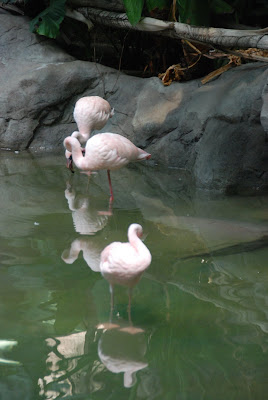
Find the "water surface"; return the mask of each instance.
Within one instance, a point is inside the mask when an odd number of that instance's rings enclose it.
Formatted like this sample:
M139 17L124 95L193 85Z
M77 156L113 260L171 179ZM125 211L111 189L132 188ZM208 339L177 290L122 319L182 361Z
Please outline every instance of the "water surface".
M115 200L111 216L105 213L109 208L109 190L105 170L89 178L77 172L73 176L65 167L64 156L37 156L26 153L1 152L0 157L1 193L0 344L0 398L4 400L75 399L83 400L94 399L183 399L187 400L206 399L265 399L268 389L268 291L267 261L268 251L268 214L267 197L233 197L213 196L195 191L190 178L185 172L156 166L134 165L112 173ZM115 310L111 317L109 285L99 273L99 256L103 248L112 241L125 241L128 226L134 222L142 224L145 234L145 243L152 253L152 264L133 291L130 322L127 310L128 294L125 288L117 286L115 290Z

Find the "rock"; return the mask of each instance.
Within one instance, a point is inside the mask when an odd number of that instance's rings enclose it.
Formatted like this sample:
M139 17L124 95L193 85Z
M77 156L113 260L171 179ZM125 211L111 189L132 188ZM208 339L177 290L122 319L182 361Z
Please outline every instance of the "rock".
M262 106L260 119L264 130L268 137L268 82L266 82L266 84L263 89L262 96L263 105Z
M125 11L124 5L122 0L68 0L66 4L74 8L81 7L91 7L106 10L122 12L126 12Z
M267 83L268 70L266 65L261 63L246 64L230 70L204 86L199 79L181 83L175 82L166 88L157 77L145 79L128 76L113 69L94 63L76 60L58 47L54 41L31 33L28 26L29 20L25 17L0 13L0 44L1 48L0 79L2 95L0 101L0 147L17 150L28 149L35 151L54 150L62 153L62 140L76 129L72 114L76 99L86 95L98 95L106 98L115 109L115 114L102 131L112 131L126 136L138 146L145 148L152 153L152 158L155 162L190 171L198 187L229 193L259 192L268 190L268 151L267 132L268 128L267 109Z

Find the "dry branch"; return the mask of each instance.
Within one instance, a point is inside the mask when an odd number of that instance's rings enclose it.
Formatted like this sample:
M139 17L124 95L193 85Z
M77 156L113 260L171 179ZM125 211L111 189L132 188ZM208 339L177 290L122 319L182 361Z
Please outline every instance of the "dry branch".
M153 32L173 38L185 39L200 43L205 43L214 46L229 48L254 48L268 50L268 28L260 30L238 30L219 28L210 28L198 27L176 22L170 22L146 17L141 20L137 25L133 26L129 23L126 13L120 13L105 11L93 8L85 7L78 9L82 14L93 22L104 25L117 28L130 29Z

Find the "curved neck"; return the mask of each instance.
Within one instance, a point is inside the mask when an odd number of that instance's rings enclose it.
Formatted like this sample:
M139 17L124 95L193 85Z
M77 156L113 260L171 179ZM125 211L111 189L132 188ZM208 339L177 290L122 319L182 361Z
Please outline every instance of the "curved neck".
M136 230L133 230L128 233L128 238L129 242L137 251L142 249L143 251L144 249L148 250L147 248L142 241L137 235L137 234Z
M76 143L78 144L72 146L72 157L74 162L79 169L84 169L85 163L85 157L84 157L82 152L82 148L81 148L79 143Z
M71 136L77 138L81 144L85 144L89 138L91 134L91 129L87 130L84 130L74 131Z

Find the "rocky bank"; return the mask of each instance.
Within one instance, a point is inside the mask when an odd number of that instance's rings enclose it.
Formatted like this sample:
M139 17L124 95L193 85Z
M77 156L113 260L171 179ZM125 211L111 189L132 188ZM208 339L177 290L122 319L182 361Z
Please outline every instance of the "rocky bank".
M115 70L95 63L77 60L62 50L54 41L31 33L29 29L29 21L27 17L15 16L1 10L0 15L0 145L1 149L63 152L62 140L76 129L72 114L74 105L78 98L88 95L98 95L107 99L115 110L115 114L103 130L119 133L127 137L137 145L151 152L153 161L175 168L182 168L190 171L198 187L228 193L263 192L268 190L268 88L267 83L268 69L265 63L251 63L232 69L206 85L202 85L200 79L182 83L176 82L166 88L158 78L140 78L126 75Z

